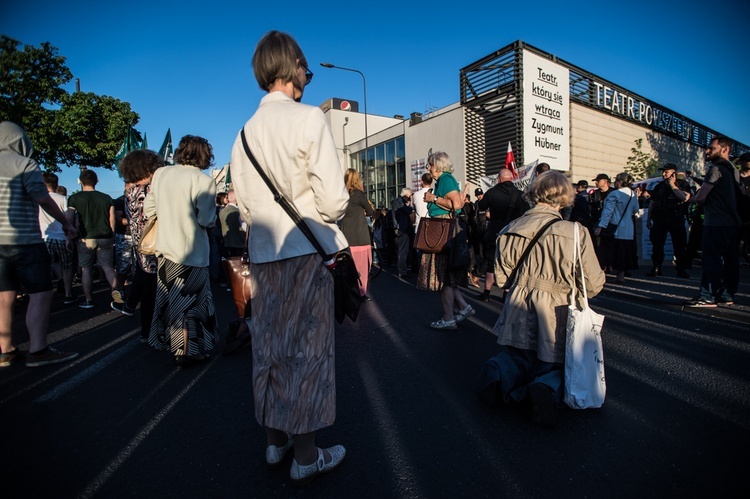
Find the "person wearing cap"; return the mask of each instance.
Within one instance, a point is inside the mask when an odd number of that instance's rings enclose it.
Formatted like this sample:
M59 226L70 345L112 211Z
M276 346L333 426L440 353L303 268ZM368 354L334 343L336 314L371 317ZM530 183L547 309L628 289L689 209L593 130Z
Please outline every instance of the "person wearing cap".
M577 221L586 227L590 227L591 223L591 210L588 192L588 182L585 180L579 180L575 185L576 194L570 216L569 221Z
M597 226L601 216L606 198L613 190L610 185L610 177L604 173L600 173L592 180L597 189L590 196L590 210L591 216L590 229L595 242L595 250L601 266L603 270L606 270L606 262L611 260L612 241L606 238L596 236L593 232Z
M592 180L597 190L592 193L590 197L590 200L592 223L594 227L600 218L606 196L611 192L611 185L610 187L611 179L607 174L600 173Z
M690 198L690 185L683 179L678 179L676 174L677 166L669 162L661 169L663 181L656 185L651 193L647 219L647 226L652 247L652 252L651 256L653 267L646 275L650 277L662 276L662 264L665 256L664 250L667 234L671 236L678 278L690 278L685 270L686 264L687 232L685 226L685 221L687 202Z

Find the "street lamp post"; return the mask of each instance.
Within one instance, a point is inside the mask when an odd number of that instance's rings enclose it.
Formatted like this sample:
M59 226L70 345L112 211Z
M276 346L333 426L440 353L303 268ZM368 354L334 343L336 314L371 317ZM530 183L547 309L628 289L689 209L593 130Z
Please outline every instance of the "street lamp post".
M339 69L347 71L354 72L358 73L363 79L364 101L365 142L365 161L367 164L368 150L368 144L367 111L367 104L366 83L365 76L361 71L354 69L337 66L330 63L323 62L319 64L326 68L330 68Z

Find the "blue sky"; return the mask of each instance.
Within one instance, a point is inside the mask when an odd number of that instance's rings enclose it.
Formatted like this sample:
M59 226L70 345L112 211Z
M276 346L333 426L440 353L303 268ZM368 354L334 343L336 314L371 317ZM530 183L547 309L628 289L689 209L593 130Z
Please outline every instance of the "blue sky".
M297 2L224 2L169 1L144 4L92 1L55 2L28 0L5 7L0 23L0 32L32 46L47 41L58 48L83 90L127 100L142 119L135 127L148 136L150 148L158 149L169 127L176 143L185 134L203 135L213 145L217 167L228 162L236 133L255 110L262 95L253 77L250 62L256 42L271 28L295 35L316 74L302 100L315 106L334 96L362 102L362 81L358 74L319 67L320 61L361 70L366 75L368 112L385 116L406 115L459 101L459 69L519 39L750 146L750 43L747 39L748 2L721 0L710 2L681 1L579 2L478 2ZM100 171L100 190L117 196L123 191L117 173ZM71 168L60 177L64 186L76 191L77 168Z

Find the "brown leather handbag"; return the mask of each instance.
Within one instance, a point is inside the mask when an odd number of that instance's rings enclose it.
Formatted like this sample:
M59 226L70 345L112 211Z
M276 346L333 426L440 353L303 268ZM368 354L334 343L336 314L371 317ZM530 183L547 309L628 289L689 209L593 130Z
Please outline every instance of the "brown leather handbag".
M222 258L222 264L228 280L229 286L232 291L233 298L238 314L240 318L249 318L251 315L250 298L251 294L250 271L250 266L246 235L245 245L242 256L235 256ZM248 226L248 235L250 229Z
M423 252L433 254L444 253L449 251L454 233L454 218L433 218L421 217L414 242L414 248Z

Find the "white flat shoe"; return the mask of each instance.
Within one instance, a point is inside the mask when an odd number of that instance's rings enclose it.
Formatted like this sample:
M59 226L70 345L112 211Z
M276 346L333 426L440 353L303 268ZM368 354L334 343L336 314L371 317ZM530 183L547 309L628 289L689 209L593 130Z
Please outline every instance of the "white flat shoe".
M266 453L266 462L268 466L273 468L279 466L288 450L293 446L294 442L292 437L289 434L287 443L283 446L279 447L272 445L267 446Z
M457 330L456 320L451 320L447 321L441 318L441 319L437 321L431 322L430 327L434 329L447 330Z
M309 465L299 465L295 459L293 459L290 472L290 476L293 483L298 486L305 484L319 475L332 471L338 467L344 459L346 452L345 448L341 445L338 445L325 449L331 455L331 461L326 464L323 452L319 447L317 461Z
M456 323L458 323L462 321L468 317L474 315L476 312L471 305L466 305L468 306L464 309L459 311L454 315L454 319Z

